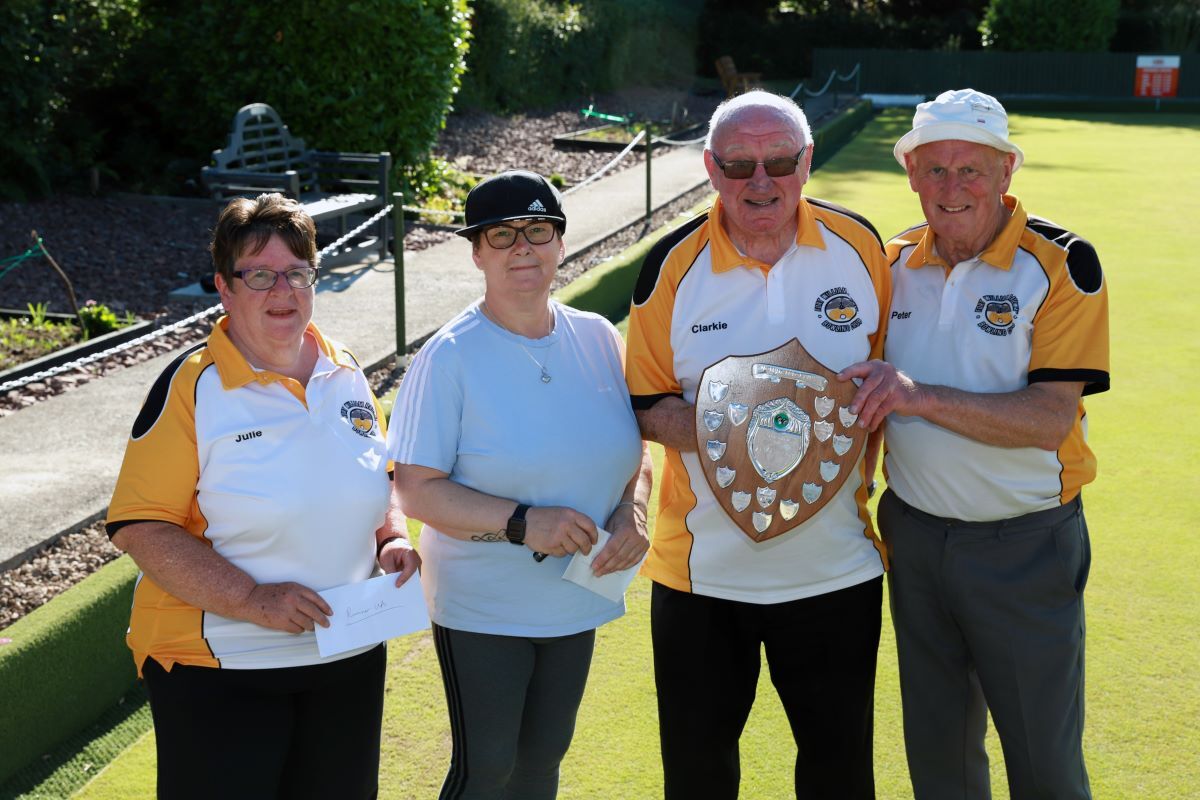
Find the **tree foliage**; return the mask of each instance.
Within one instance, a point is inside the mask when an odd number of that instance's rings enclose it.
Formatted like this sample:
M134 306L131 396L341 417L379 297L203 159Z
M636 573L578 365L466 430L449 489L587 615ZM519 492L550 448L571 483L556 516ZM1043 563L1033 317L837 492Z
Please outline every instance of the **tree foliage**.
M144 26L139 14L139 0L8 0L0 5L0 134L0 197L22 198L47 194L67 164L89 164L101 147L102 128L80 117L79 107L89 95L112 86L132 42L136 41Z
M548 107L564 99L610 90L628 84L689 84L694 74L695 21L701 0L474 0L473 38L461 100L466 105L506 111Z
M805 77L811 75L812 49L833 47L955 50L980 48L978 26L986 0L857 0L845 3L827 0L705 0L700 22L699 62L709 73L716 58L730 54L740 69L761 73L769 79Z
M1120 0L990 0L980 28L985 47L1005 51L1060 51L1093 52L1106 51L1116 29Z
M1117 31L1111 44L1112 50L1130 52L1179 54L1197 52L1200 48L1200 0L1122 0L1117 27Z

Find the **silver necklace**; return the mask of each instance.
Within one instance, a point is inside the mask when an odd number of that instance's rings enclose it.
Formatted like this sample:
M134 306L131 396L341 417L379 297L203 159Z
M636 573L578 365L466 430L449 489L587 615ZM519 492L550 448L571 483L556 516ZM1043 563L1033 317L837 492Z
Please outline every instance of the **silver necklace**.
M525 351L526 355L539 367L540 373L540 381L545 384L549 383L552 379L545 366L545 362L538 362L536 358L527 350L523 344L520 344L521 348Z
M540 363L521 342L517 342L518 345L540 370L540 380L543 384L547 384L551 382L552 378L546 367L548 360L549 351L547 354L546 361ZM508 332L518 335L502 323L497 318L484 301L481 306L486 315Z

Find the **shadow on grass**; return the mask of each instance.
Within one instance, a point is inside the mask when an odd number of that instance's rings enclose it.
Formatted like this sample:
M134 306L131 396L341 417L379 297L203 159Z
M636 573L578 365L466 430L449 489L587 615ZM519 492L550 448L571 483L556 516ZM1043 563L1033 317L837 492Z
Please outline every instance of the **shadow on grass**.
M124 695L116 706L106 712L92 724L68 739L53 751L21 770L0 788L0 800L12 798L65 798L71 796L153 726L145 687L139 681Z

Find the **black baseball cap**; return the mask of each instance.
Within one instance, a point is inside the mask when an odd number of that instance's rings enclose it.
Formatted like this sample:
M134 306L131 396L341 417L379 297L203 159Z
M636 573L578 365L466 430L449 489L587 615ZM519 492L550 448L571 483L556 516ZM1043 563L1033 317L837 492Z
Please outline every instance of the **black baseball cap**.
M481 181L468 194L465 205L465 227L454 232L466 238L482 227L512 220L537 218L551 220L557 223L561 233L565 231L566 221L561 204L562 198L557 188L539 174L523 170L509 170Z

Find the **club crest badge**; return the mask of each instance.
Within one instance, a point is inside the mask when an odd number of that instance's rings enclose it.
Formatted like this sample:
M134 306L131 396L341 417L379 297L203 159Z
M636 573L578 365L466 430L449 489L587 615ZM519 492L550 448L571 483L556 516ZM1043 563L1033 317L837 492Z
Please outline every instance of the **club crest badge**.
M729 356L708 367L701 377L696 406L696 438L706 480L728 516L751 540L762 541L781 535L808 520L830 501L853 473L868 434L856 426L857 416L848 410L857 388L853 382L837 382L836 373L815 360L795 338L771 352L748 356Z
M355 433L365 437L370 437L374 434L378 434L378 429L374 405L366 401L351 400L343 403L341 410L341 417L352 426Z

